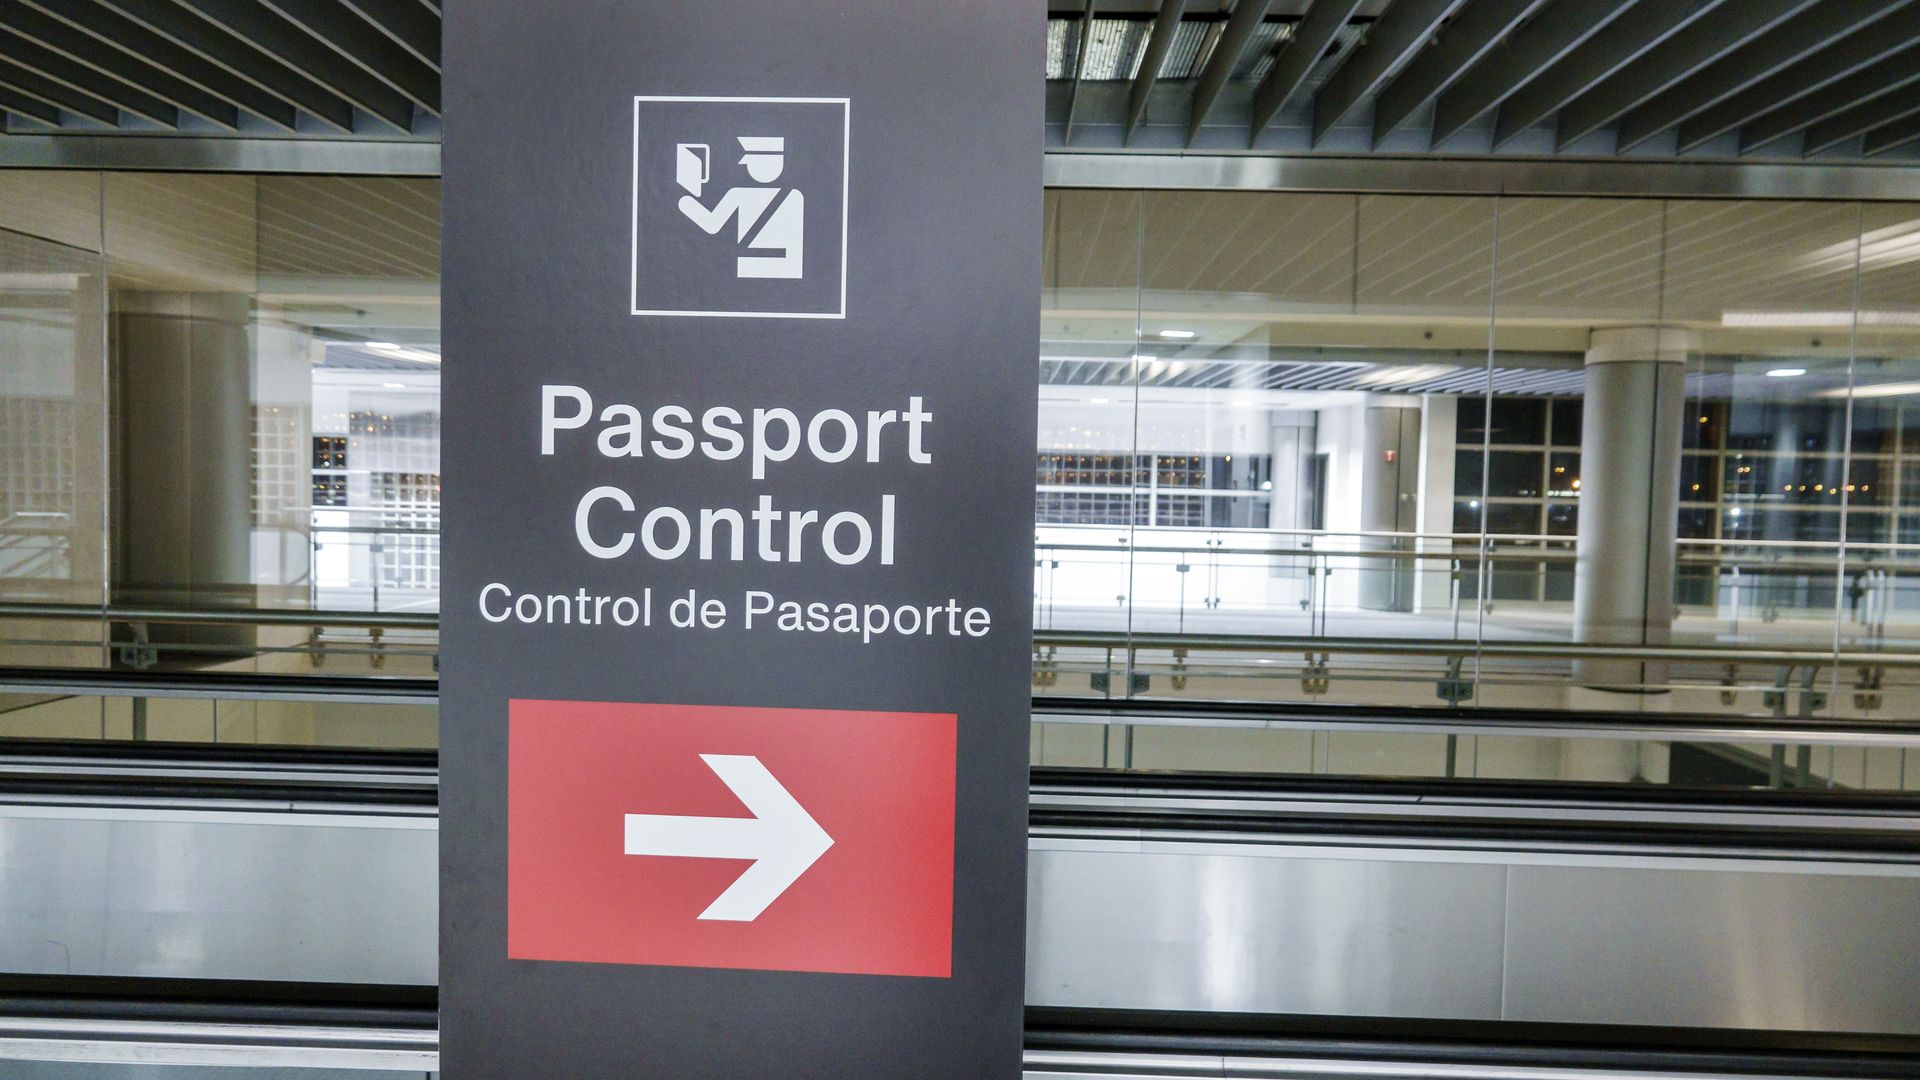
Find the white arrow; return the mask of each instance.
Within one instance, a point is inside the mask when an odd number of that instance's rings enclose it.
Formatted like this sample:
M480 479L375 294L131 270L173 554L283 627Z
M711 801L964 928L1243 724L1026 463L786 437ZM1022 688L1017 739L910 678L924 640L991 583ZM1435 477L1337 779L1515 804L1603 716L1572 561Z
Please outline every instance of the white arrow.
M754 862L698 917L703 920L753 922L835 843L831 838L755 756L703 754L701 758L751 812L751 817L704 817L625 814L625 851L627 855L743 860Z

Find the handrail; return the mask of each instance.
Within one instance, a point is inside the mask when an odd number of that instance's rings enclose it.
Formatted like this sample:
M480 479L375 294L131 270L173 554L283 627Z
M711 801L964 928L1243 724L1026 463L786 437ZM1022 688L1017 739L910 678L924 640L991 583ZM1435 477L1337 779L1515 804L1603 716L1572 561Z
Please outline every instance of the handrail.
M0 667L0 693L78 696L175 698L262 701L320 701L365 704L437 705L439 694L437 679L415 676L359 676L268 674L245 672L133 672L116 670L31 667Z
M1446 657L1493 656L1509 658L1665 660L1722 663L1799 664L1920 668L1920 653L1794 649L1755 649L1738 647L1614 644L1489 640L1411 640L1395 638L1237 635L1226 634L1035 630L1034 645L1125 650L1237 652L1336 653Z
M1083 698L1063 696L1033 697L1030 718L1037 722L1154 727L1188 727L1326 732L1339 731L1406 734L1690 741L1835 746L1920 748L1920 726L1873 720L1789 720L1738 715L1686 714L1468 707L1462 708L1332 705L1322 703Z
M0 618L69 619L170 624L251 625L438 630L439 614L280 608L240 608L192 609L113 605L14 603L0 603Z
M1474 656L1519 659L1609 659L1723 663L1920 668L1920 652L1592 643L1453 639L1449 640L1389 638L1168 633L1035 629L1034 646L1128 650L1290 653L1336 653L1435 657L1445 659ZM0 603L0 618L80 619L171 624L269 625L438 631L439 615L432 613L392 613L307 609L185 609L65 604Z
M1228 555L1288 559L1355 559L1530 563L1576 563L1580 556L1568 547L1523 548L1486 546L1478 549L1459 548L1451 550L1301 548L1242 548L1125 544L1110 545L1041 542L1035 545L1035 552L1087 552L1117 555L1152 554L1189 556ZM1831 573L1841 566L1836 548L1833 559L1796 558L1760 555L1748 556L1706 553L1677 555L1675 562L1678 566L1718 567L1737 564L1755 572L1796 572ZM1909 568L1920 572L1920 560L1872 564L1873 568ZM1523 542L1573 545L1574 537L1544 537Z
M1701 713L1580 712L1505 708L1329 705L1321 703L1108 698L1035 695L1030 701L1030 719L1043 722L1180 727L1250 727L1312 731L1416 732L1442 734L1745 742L1920 748L1920 725L1860 719L1807 720ZM317 676L221 672L148 672L82 669L0 667L0 692L78 696L186 698L212 700L327 700L339 702L433 706L440 700L437 679L415 676Z

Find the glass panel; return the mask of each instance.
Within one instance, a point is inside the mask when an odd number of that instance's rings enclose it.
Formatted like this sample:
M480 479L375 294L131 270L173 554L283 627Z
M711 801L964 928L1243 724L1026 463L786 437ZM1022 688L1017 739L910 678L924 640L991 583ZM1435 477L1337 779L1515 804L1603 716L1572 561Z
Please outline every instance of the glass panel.
M1683 464L1674 635L1676 642L1829 651L1834 641L1837 557L1849 473L1847 388L1852 350L1849 329L1853 285L1850 261L1859 207L1848 203L1675 201L1667 206L1668 258L1663 303L1668 322L1691 329ZM1763 680L1808 678L1806 666L1746 674L1749 689L1731 694L1695 687L1675 690L1674 709L1768 709ZM1816 268L1808 259L1822 249L1842 254L1840 263ZM1791 711L1819 712L1821 702L1803 695L1790 700Z
M1035 627L1039 631L1126 630L1137 600L1133 534L1158 508L1150 497L1158 473L1152 458L1138 453L1136 401L1141 362L1135 362L1139 310L1140 194L1120 191L1049 191L1045 199L1045 278L1038 368L1039 420L1036 480ZM1127 695L1126 663L1111 671L1104 650L1075 655L1075 673L1047 685L1048 692ZM1155 604L1175 596L1174 583L1141 574Z
M1135 491L1148 504L1137 519L1133 627L1143 630L1333 637L1403 634L1451 638L1459 632L1458 565L1451 540L1453 495L1480 496L1480 459L1455 450L1455 433L1474 421L1456 415L1454 392L1485 383L1487 289L1492 219L1491 200L1306 194L1157 192L1146 195L1142 273L1138 453L1153 464ZM1347 685L1356 693L1374 694L1373 664L1360 661ZM1210 478L1203 510L1181 470L1203 471ZM1273 681L1261 694L1293 694L1302 684ZM1154 581L1162 582L1163 600L1149 604Z
M0 602L101 606L105 599L105 500L107 488L105 341L102 262L98 252L98 178L96 174L0 173L0 346ZM100 667L106 659L103 629L96 620L0 619L0 664ZM13 699L0 694L0 709Z
M1842 647L1861 651L1913 649L1920 641L1920 568L1920 474L1920 207L1913 204L1868 204L1860 208L1860 241L1857 252L1859 302L1852 409L1852 467L1848 477L1844 586L1839 622ZM1920 672L1870 665L1855 665L1836 671L1833 710L1837 715L1889 719L1911 716L1910 697L1919 688ZM1823 267L1843 267L1845 251L1834 247L1809 253ZM1859 771L1863 782L1871 782L1869 769ZM1849 784L1856 773L1846 773L1840 781Z
M1059 190L1047 193L1035 480L1035 622L1041 633L1119 631L1284 637L1285 651L1148 651L1045 645L1035 683L1043 692L1577 708L1639 707L1653 690L1663 710L1893 716L1912 678L1900 667L1820 665L1821 696L1769 694L1782 666L1634 663L1625 676L1590 657L1503 656L1512 641L1829 649L1906 649L1920 636L1920 595L1908 579L1920 552L1920 246L1920 211L1907 204ZM439 606L438 184L397 178L0 172L0 598L10 601L433 613ZM132 623L92 619L0 622L6 662L432 674L432 629ZM418 743L420 724L204 715L153 703L147 736ZM1036 729L1036 755L1063 760L1202 762L1213 752L1073 724ZM15 727L131 733L125 701L28 702ZM1478 641L1456 676L1447 657L1341 652L1342 638ZM1399 760L1366 738L1322 744L1319 764ZM1249 760L1292 760L1296 739L1247 742ZM1633 566L1673 589L1632 611L1611 600L1648 595ZM1408 743L1412 772L1464 766ZM1640 522L1621 483L1660 512ZM1718 767L1687 750L1681 772ZM1489 301L1499 299L1489 364Z
M112 173L104 182L114 381L119 401L114 413L113 600L118 604L205 609L437 610L439 473L438 182L413 179ZM386 652L382 635L362 630L243 625L176 626L157 623L139 628L138 664L307 671L316 643L342 645L327 671L431 674L426 655Z
M1658 320L1661 255L1661 205L1653 200L1501 199L1496 293L1496 366L1513 372L1504 386L1496 372L1493 443L1515 448L1491 451L1487 532L1510 537L1542 537L1538 543L1505 538L1495 547L1490 575L1490 609L1483 612L1482 639L1487 643L1546 638L1567 641L1636 640L1603 605L1574 603L1592 588L1593 569L1642 564L1644 552L1604 551L1575 558L1579 533L1596 519L1585 503L1599 473L1601 497L1626 498L1606 482L1616 466L1644 472L1651 454L1643 433L1653 402L1615 394L1595 395L1593 359L1629 361L1602 368L1610 377L1628 368L1644 369L1620 326L1648 326ZM1534 662L1483 652L1475 704L1564 707L1579 704L1564 682L1572 665L1554 665L1556 687L1543 687ZM1617 537L1629 516L1602 512L1603 536ZM1624 596L1639 593L1635 582L1609 583ZM1631 409L1627 418L1597 409Z

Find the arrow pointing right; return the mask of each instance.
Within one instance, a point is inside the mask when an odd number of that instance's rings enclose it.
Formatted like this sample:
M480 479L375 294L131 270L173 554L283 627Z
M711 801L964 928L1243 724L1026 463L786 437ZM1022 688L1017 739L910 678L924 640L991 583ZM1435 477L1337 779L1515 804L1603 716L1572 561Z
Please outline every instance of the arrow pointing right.
M835 842L755 756L702 754L701 759L731 789L753 816L725 818L628 814L624 816L626 855L745 860L753 862L698 918L705 920L753 922L824 854Z

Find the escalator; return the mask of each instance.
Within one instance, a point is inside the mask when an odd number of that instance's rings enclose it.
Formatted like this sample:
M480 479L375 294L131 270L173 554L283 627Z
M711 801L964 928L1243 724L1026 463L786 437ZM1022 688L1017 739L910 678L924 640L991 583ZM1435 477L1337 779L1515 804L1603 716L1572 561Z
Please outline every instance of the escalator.
M1893 1076L1920 1065L1920 797L1823 790L1707 791L1635 785L1035 769L1030 796L1028 1076ZM0 1060L351 1068L415 1075L432 1062L437 872L433 754L218 746L9 741L0 750Z

